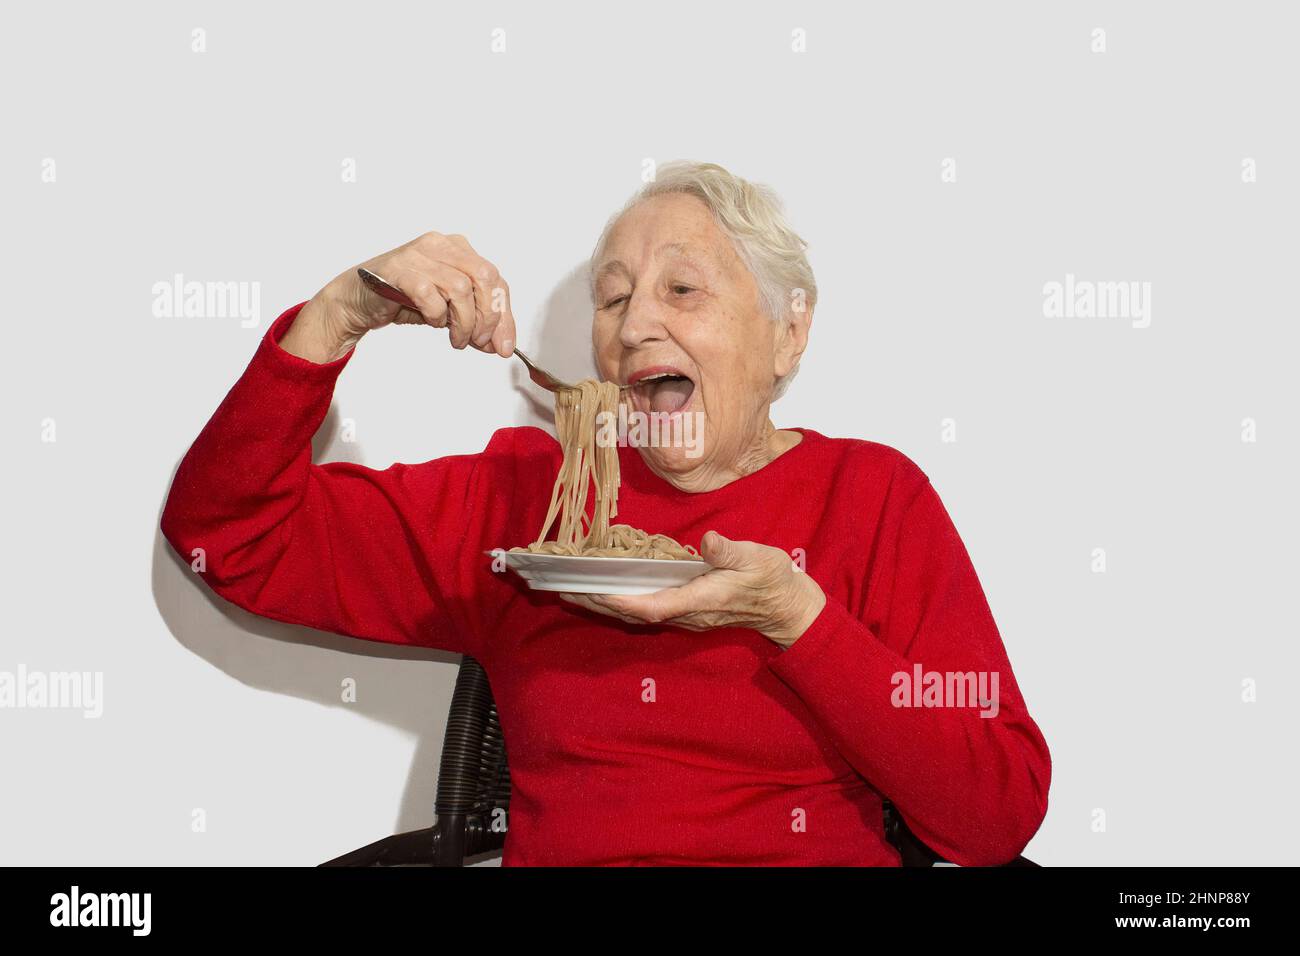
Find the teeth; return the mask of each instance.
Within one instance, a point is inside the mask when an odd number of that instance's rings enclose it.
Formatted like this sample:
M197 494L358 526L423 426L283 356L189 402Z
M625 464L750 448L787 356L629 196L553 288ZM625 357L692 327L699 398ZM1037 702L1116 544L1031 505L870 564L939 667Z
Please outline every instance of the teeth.
M639 380L638 384L654 381L670 377L683 377L674 373L667 372L645 377Z

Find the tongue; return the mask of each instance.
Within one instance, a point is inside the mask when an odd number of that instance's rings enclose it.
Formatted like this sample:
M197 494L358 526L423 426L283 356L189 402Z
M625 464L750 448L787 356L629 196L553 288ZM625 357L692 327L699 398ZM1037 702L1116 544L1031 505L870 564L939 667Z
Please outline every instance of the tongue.
M651 411L662 413L674 413L684 407L690 398L694 387L693 382L686 378L670 378L651 383L649 397Z

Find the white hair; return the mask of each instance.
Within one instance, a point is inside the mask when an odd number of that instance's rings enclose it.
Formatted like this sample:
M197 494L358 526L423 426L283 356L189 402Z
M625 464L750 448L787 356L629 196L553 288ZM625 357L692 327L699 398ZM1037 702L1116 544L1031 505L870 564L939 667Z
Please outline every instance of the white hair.
M788 226L780 197L768 186L748 182L716 164L680 160L659 165L655 178L640 189L607 223L591 256L591 280L612 228L625 213L644 200L665 194L682 193L696 196L707 205L721 231L730 239L736 252L756 281L761 307L773 321L789 322L796 307L812 311L817 301L816 281L804 251L808 244ZM774 382L773 401L783 395L799 369L797 365Z

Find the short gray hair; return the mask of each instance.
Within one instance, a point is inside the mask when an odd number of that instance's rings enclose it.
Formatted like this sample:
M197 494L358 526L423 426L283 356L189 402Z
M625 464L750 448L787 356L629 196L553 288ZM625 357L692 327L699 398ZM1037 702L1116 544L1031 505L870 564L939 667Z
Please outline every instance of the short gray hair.
M736 252L755 279L762 308L775 321L789 321L797 300L806 310L812 310L817 300L816 282L805 252L807 243L788 226L780 197L768 186L748 182L716 164L680 160L659 165L655 178L640 189L605 225L591 257L591 282L611 231L621 217L640 202L659 195L682 193L696 196L708 206L722 232L730 239ZM783 395L798 370L798 364L774 383L773 401Z

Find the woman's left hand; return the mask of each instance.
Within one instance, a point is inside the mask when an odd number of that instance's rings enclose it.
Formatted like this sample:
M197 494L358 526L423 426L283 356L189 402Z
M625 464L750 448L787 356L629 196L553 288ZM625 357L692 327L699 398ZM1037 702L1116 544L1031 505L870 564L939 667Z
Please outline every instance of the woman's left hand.
M791 557L780 549L747 541L733 541L711 531L704 536L700 547L701 557L713 568L681 587L665 589L645 595L559 594L563 600L632 624L666 624L696 631L725 627L750 627L783 647L790 647L808 628L822 611L826 598L819 585L805 573L795 569Z

